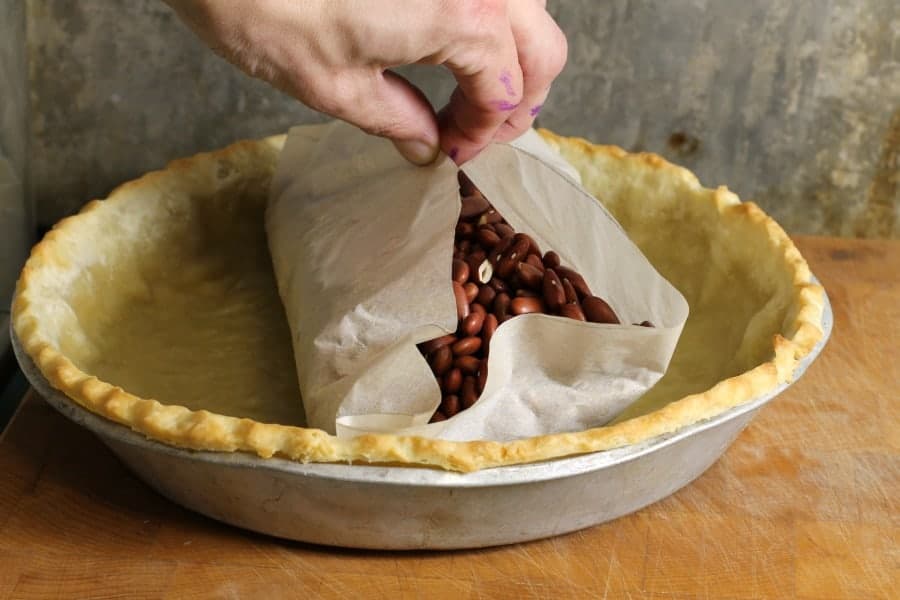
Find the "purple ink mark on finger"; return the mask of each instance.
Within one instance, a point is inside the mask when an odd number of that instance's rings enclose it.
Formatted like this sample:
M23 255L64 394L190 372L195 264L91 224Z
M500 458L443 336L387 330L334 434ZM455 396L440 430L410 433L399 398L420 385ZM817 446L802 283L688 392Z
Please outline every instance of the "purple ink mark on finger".
M454 146L450 150L448 154L448 155L454 162L457 158L459 153L459 148Z
M532 117L536 117L541 111L542 107L542 103L532 107L529 112Z
M511 73L506 69L502 70L500 75L499 80L504 86L506 90L506 93L510 96L515 96L516 94L515 90L512 84Z
M517 109L520 103L513 103L506 100L499 100L494 102L494 103L498 110L503 111L512 111Z

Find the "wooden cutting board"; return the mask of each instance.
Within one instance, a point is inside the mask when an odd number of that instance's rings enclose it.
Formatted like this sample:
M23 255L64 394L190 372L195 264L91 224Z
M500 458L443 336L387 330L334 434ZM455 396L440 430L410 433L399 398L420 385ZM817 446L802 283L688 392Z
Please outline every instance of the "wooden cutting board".
M173 505L133 478L94 437L64 419L33 395L27 399L0 441L0 598L272 598L321 597L458 598L617 597L640 598L900 598L900 260L900 242L874 242L802 237L797 242L831 296L836 322L831 343L801 381L765 408L724 456L701 478L666 500L614 522L550 540L480 551L387 553L340 550L277 540L227 527Z

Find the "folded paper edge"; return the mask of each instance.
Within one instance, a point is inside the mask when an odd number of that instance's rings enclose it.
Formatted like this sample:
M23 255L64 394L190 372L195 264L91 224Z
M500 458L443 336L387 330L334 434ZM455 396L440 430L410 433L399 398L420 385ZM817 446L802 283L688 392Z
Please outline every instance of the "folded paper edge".
M483 177L499 172L506 166L517 165L523 174L538 171L558 180L552 192L534 195L525 184L510 196L529 196L532 203L542 204L547 197L565 196L591 226L584 233L588 240L595 228L606 229L609 244L622 244L618 251L631 253L636 263L631 265L653 279L656 296L669 300L656 300L669 306L667 318L653 317L656 326L650 330L627 323L615 326L573 321L564 322L570 327L595 340L589 346L595 350L609 346L609 340L602 337L611 330L630 329L660 339L655 345L666 358L655 357L666 365L660 370L656 364L628 365L642 373L653 372L654 376L641 381L606 367L607 362L595 360L579 379L583 383L590 381L589 371L593 370L594 382L590 398L596 412L550 426L538 427L531 426L559 412L552 408L532 409L533 403L522 400L522 384L508 378L501 384L490 378L478 404L481 414L476 416L474 409L438 423L430 423L429 418L438 407L439 400L425 411L409 412L394 404L392 412L358 406L345 410L348 403L322 400L320 392L325 388L349 389L336 380L318 388L304 387L304 376L299 377L309 427L322 429L344 440L368 434L388 434L460 441L477 440L507 441L557 432L584 430L591 426L610 423L658 382L665 373L688 315L688 304L676 287L663 277L632 240L610 212L580 185L580 173L531 128L522 137L507 143L497 143L465 165L463 169L480 189L485 190ZM285 180L294 176L305 157L314 157L308 169L313 172L321 161L336 161L335 170L341 171L347 158L343 153L347 146L359 151L355 142L368 143L379 139L368 137L349 125L334 121L340 128L339 137L329 139L325 129L292 128L289 132L274 178L267 210L272 212L273 204L298 205L303 194L295 188L289 195L290 184ZM285 252L284 241L270 225L273 220L267 211L266 224L270 247L276 267L276 278L283 303L287 305L288 319L293 335L295 353L298 353L297 325L290 319L298 317L293 309L302 305L291 298L305 297L292 292L290 268L286 277L277 267L284 256L296 256L296 249ZM508 419L502 430L490 426L491 420L484 418L498 403L502 403L504 413L510 414L512 404L530 409L528 414ZM294 212L286 212L273 219L292 233L301 229L312 217L298 218L302 211ZM355 362L355 366L341 376L348 381L361 382L362 369L377 371L373 359ZM552 227L557 236L555 240L543 232L548 247L558 249L557 241L571 232ZM300 351L297 365L305 364L313 371L318 358ZM597 249L593 245L580 253L581 263L589 262ZM356 178L351 188L339 187L343 194L360 187L368 189L369 185ZM377 396L398 399L398 394L381 388ZM385 173L380 170L368 170L365 177L377 177ZM617 379L614 383L596 383L599 376ZM457 177L455 173L435 172L434 177ZM500 343L507 326L501 326L495 339ZM629 388L631 396L623 400L623 386ZM457 225L455 219L446 225L448 233ZM392 339L397 342L409 336L400 334ZM520 230L533 235L537 233L524 226ZM623 280L634 281L633 270ZM309 346L316 336L311 335L305 339ZM660 323L669 321L678 323L660 327ZM367 347L365 355L372 356L374 351ZM488 197L504 195L495 190ZM496 363L492 363L489 370L496 373ZM565 403L577 403L570 396ZM450 281L448 277L446 289L450 292ZM374 146L364 151L378 151ZM327 296L323 296L326 306L329 302ZM434 377L429 371L428 378L433 381ZM506 173L513 177L515 170ZM299 185L305 192L308 186ZM622 272L607 275L616 277ZM628 379L627 386L620 380Z

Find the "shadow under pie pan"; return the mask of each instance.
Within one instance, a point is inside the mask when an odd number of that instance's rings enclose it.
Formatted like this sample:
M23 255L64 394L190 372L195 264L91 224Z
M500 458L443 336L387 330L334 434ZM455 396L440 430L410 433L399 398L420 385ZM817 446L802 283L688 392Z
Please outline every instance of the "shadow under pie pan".
M288 330L274 281L263 228L266 193L284 137L239 143L223 150L178 161L115 190L106 201L90 203L82 213L61 222L34 250L24 269L13 301L12 338L18 360L35 389L63 414L92 431L143 480L171 500L216 519L249 529L294 540L359 548L444 549L488 546L536 539L581 529L634 511L671 494L707 470L762 406L799 378L826 343L833 321L826 295L785 233L752 203L742 203L726 189L706 190L689 172L652 155L637 155L542 131L547 141L579 170L585 187L602 201L658 270L684 294L692 311L666 377L614 422L592 430L507 442L438 442L384 435L342 440L304 427Z

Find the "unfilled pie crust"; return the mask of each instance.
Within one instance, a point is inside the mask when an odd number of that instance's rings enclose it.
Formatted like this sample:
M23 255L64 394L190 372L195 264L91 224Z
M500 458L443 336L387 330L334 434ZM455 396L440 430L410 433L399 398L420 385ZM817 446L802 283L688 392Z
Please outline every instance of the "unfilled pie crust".
M86 408L163 443L199 450L243 451L307 462L338 462L422 465L465 471L600 451L639 442L715 416L789 381L797 363L821 339L822 289L812 282L808 266L783 230L754 204L743 202L724 188L704 189L690 172L651 154L636 154L542 131L543 137L580 171L584 186L610 210L657 269L677 287L689 302L691 313L667 374L652 390L611 424L589 430L504 442L457 442L387 435L339 439L320 430L305 429L288 329L275 285L263 227L267 190L285 137L240 142L222 150L181 160L116 189L107 200L90 202L79 214L61 221L33 250L20 278L13 306L13 326L25 349L52 385Z

